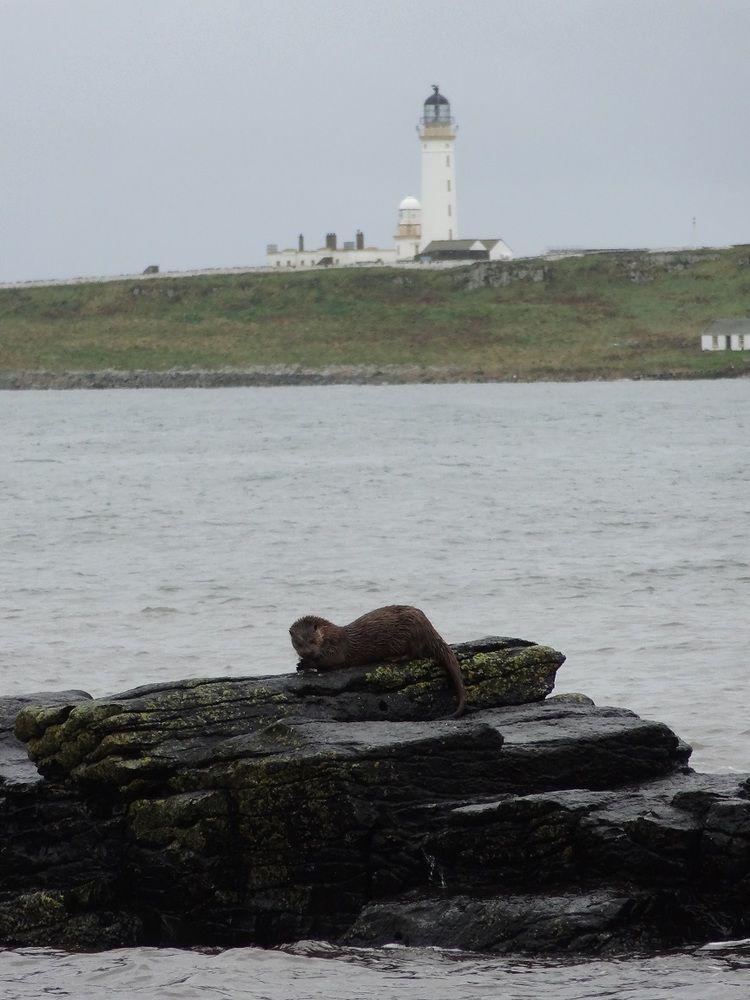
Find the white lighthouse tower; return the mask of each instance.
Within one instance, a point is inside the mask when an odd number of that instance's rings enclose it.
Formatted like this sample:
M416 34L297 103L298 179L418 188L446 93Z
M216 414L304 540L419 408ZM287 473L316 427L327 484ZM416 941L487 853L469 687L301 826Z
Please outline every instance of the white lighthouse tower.
M448 100L440 93L437 85L433 85L433 93L424 101L423 114L418 127L422 155L421 250L431 242L437 240L452 240L458 238L455 183L454 150L456 128Z

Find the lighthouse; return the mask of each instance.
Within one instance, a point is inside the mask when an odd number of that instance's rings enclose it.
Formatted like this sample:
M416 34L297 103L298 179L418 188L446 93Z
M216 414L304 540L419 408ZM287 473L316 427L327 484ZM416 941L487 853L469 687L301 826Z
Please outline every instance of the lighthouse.
M421 235L420 250L435 240L453 240L458 238L456 203L454 153L456 127L448 100L440 93L438 85L433 85L433 93L425 100L418 130L421 147L422 180L421 195Z
M476 261L510 260L514 256L509 246L500 238L458 238L454 152L457 127L447 99L435 84L425 102L418 128L421 155L421 201L411 195L403 198L398 207L398 220L392 248L367 245L360 229L353 240L345 240L340 247L335 232L327 232L324 246L307 250L301 234L296 248L280 249L277 244L266 244L267 267L304 269L329 267L398 265L413 266L447 266Z

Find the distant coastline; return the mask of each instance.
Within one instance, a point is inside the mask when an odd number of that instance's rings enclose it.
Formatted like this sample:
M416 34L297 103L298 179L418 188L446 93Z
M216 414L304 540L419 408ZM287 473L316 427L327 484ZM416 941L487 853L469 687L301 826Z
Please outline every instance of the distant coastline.
M747 377L749 373L746 369L713 373L634 373L626 376L576 375L567 372L556 378L550 374L534 378L506 373L435 366L391 365L335 365L318 368L309 368L296 365L273 365L242 369L146 371L108 370L85 372L50 372L44 371L0 372L0 390L78 390L82 389L209 388L356 385L457 384L611 381L630 380L690 380Z
M276 273L237 273L190 276L143 276L115 281L0 289L0 388L33 388L194 387L471 382L608 381L625 379L728 378L750 373L750 350L702 350L701 337L718 322L749 321L750 246L691 250L582 252L567 256L488 262L436 270L352 267L301 273L285 268Z

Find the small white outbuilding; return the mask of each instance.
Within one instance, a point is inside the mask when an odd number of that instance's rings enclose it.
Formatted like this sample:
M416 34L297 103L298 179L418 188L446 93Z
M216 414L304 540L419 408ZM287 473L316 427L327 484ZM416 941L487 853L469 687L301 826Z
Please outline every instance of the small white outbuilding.
M739 318L715 320L701 336L701 350L706 351L721 351L729 349L735 351L750 350L750 317L743 317Z

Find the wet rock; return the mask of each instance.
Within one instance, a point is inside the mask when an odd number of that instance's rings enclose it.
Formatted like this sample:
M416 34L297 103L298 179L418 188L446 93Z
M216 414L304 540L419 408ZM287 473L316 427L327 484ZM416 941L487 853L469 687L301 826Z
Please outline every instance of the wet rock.
M41 692L15 697L0 698L0 787L21 784L33 784L41 780L41 776L29 758L25 745L15 736L13 729L16 718L23 709L29 706L43 706L48 711L53 712L59 708L64 715L68 710L66 707L92 698L88 693L76 690L57 692Z
M11 944L38 947L54 947L74 951L82 951L121 947L136 944L142 932L140 921L132 914L91 908L91 899L82 898L80 893L51 890L18 895L9 901L0 902L0 940Z
M455 697L445 672L430 660L402 664L385 664L327 672L240 679L200 679L142 687L110 699L100 699L66 708L30 707L20 711L15 724L16 735L27 744L29 755L45 777L122 788L140 782L160 783L175 772L200 766L223 754L241 753L240 743L230 741L281 720L348 722L363 720L411 721L449 717L455 707ZM564 656L551 648L514 639L492 637L456 647L466 686L468 709L539 701L550 693Z
M487 713L482 716L485 721L498 727L504 738L503 777L504 790L513 791L521 789L532 791L560 788L609 788L651 778L671 771L687 762L691 751L665 724L641 719L629 710L548 699L543 705L525 706Z
M664 925L673 922L679 909L651 894L620 894L601 890L546 895L444 896L409 899L367 906L345 937L345 943L353 945L381 945L394 942L412 947L432 946L490 953L545 953L584 952L611 953L665 947Z
M664 948L678 944L746 933L750 925L745 907L750 866L747 836L748 802L736 798L737 776L678 773L645 784L607 792L576 789L500 799L456 807L444 820L442 829L422 843L430 860L432 891L402 895L366 907L345 936L346 943L375 945L393 941L416 945L444 946L446 938L454 939L453 947L492 951L581 951L620 952L633 948ZM707 811L684 808L704 796L714 803ZM492 895L491 886L502 887L503 896Z
M569 703L589 705L594 705L594 700L582 693L576 692L570 692L551 695L546 702L557 703Z
M16 698L0 698L0 923L0 942L7 944L69 948L75 950L118 946L134 943L141 932L138 916L122 910L117 887L123 828L121 810L110 808L102 810L96 802L85 800L69 788L44 781L28 757L25 746L13 735L13 723L20 710L29 705L44 704L48 721L67 716L72 706L92 700L90 695L81 691L41 692Z
M2 868L0 872L0 943L75 948L111 947L124 944L267 945L308 938L374 943L392 940L499 951L595 951L668 945L748 932L745 902L750 868L750 801L746 776L695 776L686 765L690 751L667 726L577 695L548 698L563 655L525 640L493 637L455 647L466 679L469 713L453 721L454 696L445 673L428 661L310 674L238 679L198 679L144 687L96 701L79 692L6 701L0 743Z

